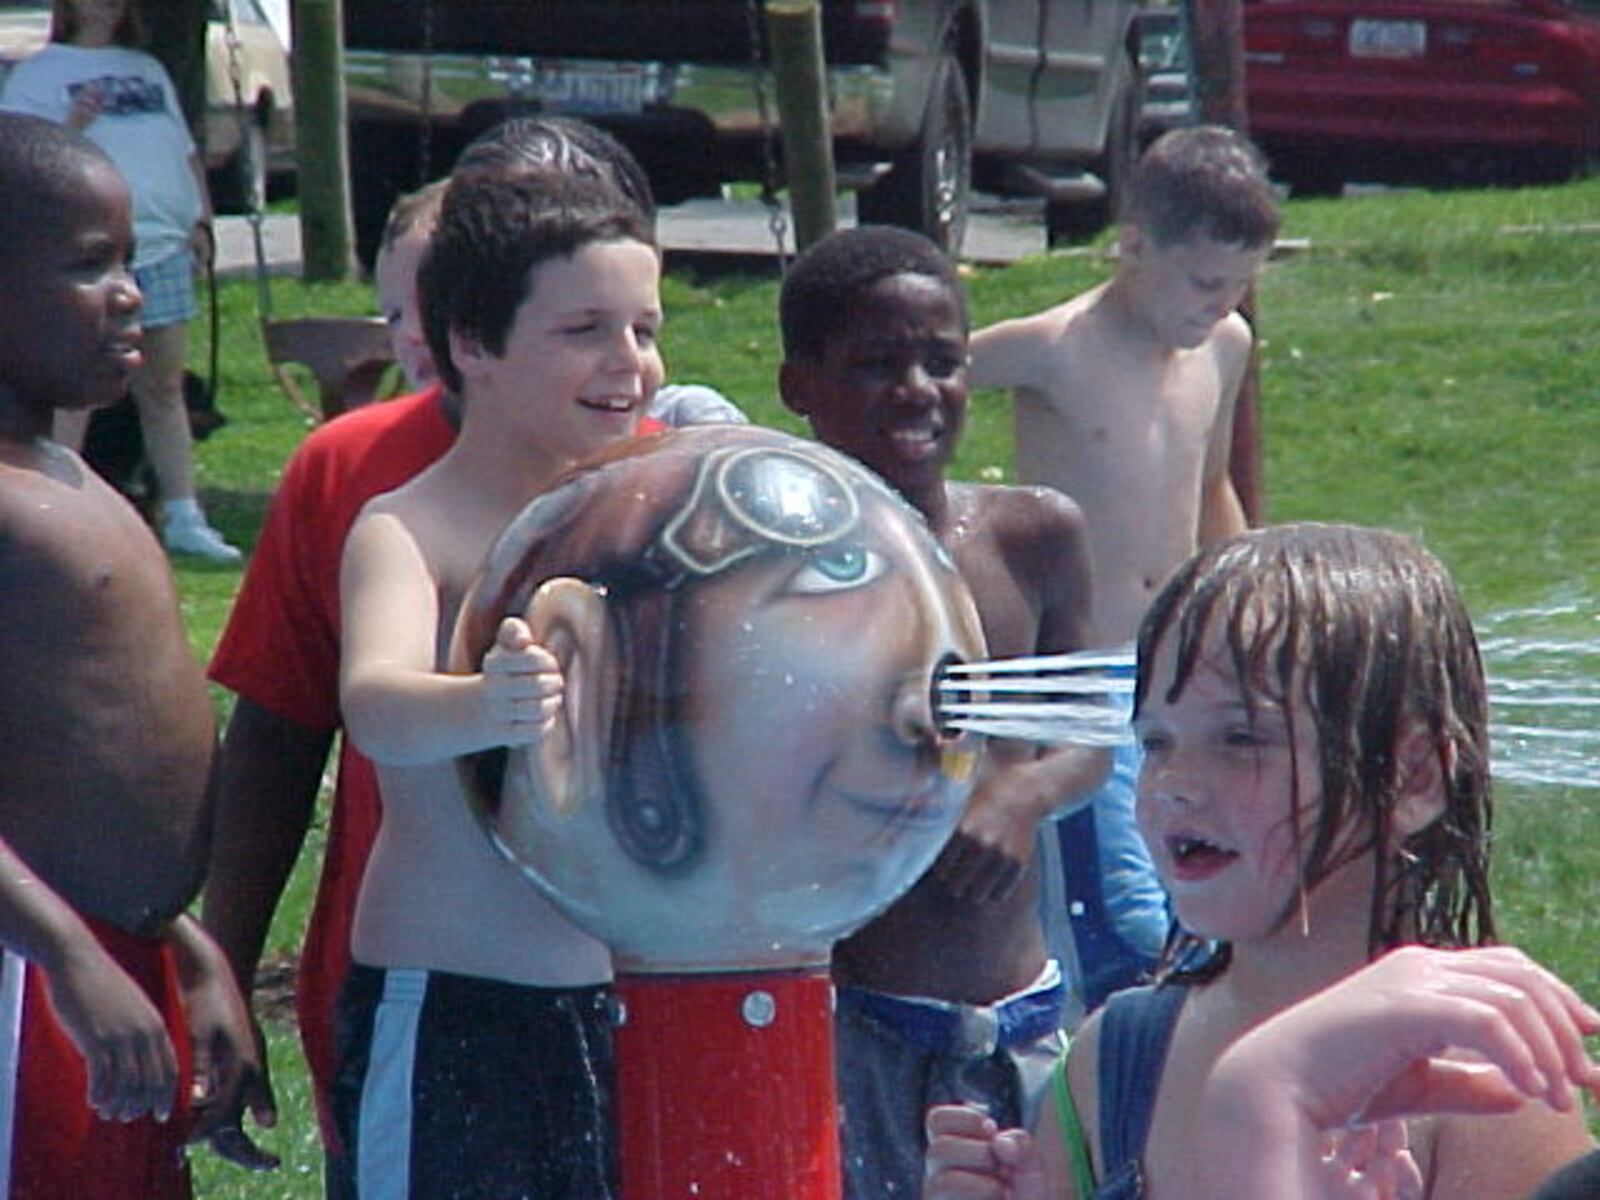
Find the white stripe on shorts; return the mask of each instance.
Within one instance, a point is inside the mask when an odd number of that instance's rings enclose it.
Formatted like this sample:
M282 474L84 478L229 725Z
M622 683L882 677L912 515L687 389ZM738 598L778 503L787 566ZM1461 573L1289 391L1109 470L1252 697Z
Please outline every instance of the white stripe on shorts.
M410 1191L409 1169L412 1135L414 1063L418 1033L429 973L415 969L386 969L382 1000L376 1012L367 1071L363 1084L358 1121L357 1173L358 1191L363 1200L408 1200Z
M0 957L0 1198L9 1197L17 1084L19 1070L21 1028L26 962L22 957L9 950L4 950Z

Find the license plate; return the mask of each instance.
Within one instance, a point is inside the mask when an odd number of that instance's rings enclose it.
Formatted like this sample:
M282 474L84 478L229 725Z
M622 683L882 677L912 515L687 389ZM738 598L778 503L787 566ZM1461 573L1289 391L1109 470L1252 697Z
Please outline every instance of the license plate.
M1357 58L1421 58L1426 52L1426 22L1417 21L1357 19L1351 23L1349 37L1349 54Z
M614 67L570 66L559 64L539 64L536 69L533 90L538 99L549 109L561 112L593 114L623 114L641 112L644 101L644 75L642 70L618 65Z

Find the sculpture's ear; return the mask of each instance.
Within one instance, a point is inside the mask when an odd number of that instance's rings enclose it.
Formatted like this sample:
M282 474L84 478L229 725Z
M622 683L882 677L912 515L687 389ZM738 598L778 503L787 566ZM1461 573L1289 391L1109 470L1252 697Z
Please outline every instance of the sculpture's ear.
M605 598L591 586L575 578L559 577L542 583L529 602L525 616L535 640L549 650L559 662L563 678L563 701L555 721L538 743L526 749L526 765L537 794L554 812L563 813L603 793L602 754L607 745L615 672L614 645Z

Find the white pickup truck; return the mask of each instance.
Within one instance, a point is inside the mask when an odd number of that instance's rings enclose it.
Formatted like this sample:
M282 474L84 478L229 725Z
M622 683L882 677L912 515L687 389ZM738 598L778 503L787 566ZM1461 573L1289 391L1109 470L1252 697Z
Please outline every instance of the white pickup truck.
M347 87L358 242L369 256L388 207L397 194L445 171L465 141L507 115L546 112L580 116L608 128L639 156L662 202L671 203L736 180L773 183L778 139L761 0L344 0ZM948 248L959 248L971 191L1044 195L1051 238L1086 236L1114 217L1136 150L1141 87L1134 3L1129 0L823 0L822 15L828 103L840 182L858 190L861 218L920 229Z

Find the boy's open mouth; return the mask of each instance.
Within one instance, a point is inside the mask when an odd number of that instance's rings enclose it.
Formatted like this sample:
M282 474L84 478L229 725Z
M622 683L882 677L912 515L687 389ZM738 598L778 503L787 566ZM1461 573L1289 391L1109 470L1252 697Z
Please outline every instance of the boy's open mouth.
M627 396L610 396L608 397L592 397L580 398L579 402L582 406L599 411L617 413L625 413L630 411L639 403L635 398Z

